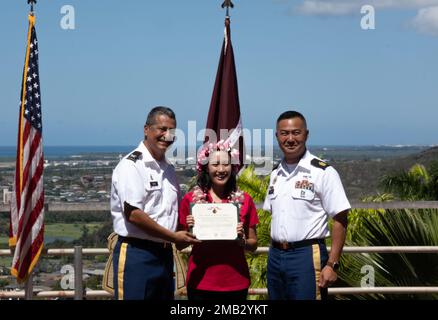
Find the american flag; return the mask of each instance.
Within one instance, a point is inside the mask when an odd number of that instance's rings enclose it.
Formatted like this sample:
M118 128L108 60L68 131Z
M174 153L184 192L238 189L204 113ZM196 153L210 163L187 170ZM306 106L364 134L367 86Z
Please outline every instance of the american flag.
M44 231L44 200L43 177L44 160L43 155L41 101L38 62L38 43L35 28L35 19L34 15L29 15L29 30L21 93L16 165L13 198L11 202L10 237L9 245L15 248L11 271L20 283L28 278L37 262L43 247Z

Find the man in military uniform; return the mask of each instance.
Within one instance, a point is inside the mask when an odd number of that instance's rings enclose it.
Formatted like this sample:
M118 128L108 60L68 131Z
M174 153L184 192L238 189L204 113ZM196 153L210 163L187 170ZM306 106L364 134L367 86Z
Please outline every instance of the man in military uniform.
M174 140L174 132L176 125L175 113L167 107L155 107L149 112L144 129L144 139L135 150L121 160L113 172L111 194L111 208L114 230L118 235L118 241L113 251L114 283L115 298L122 300L141 300L145 299L168 300L174 298L173 266L173 255L171 243L194 243L199 242L190 233L183 231L176 232L178 217L179 187L177 182L174 168L165 157L165 152Z
M272 215L271 230L271 245L269 253L267 275L269 298L273 300L313 300L325 299L327 295L327 287L337 280L337 271L342 250L345 240L347 224L347 217L350 206L339 176L335 169L325 162L311 154L306 147L306 143L309 133L304 116L297 111L286 111L277 119L276 135L279 146L284 155L284 159L273 171L270 178L270 182L263 209L271 211ZM324 239L329 236L328 218L333 218L331 251L328 255Z

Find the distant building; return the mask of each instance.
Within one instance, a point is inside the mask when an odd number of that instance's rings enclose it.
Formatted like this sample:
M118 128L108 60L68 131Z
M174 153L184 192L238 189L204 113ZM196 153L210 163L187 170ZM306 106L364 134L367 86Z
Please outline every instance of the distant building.
M85 274L89 275L93 275L102 276L104 275L104 270L94 269L84 269L83 272L84 276Z
M3 203L5 204L9 204L11 202L12 198L12 192L8 190L10 189L4 188L3 191Z
M50 160L45 159L44 162L44 166L43 164L44 168L51 166L50 162L48 161Z
M94 177L90 175L86 175L81 177L81 183L86 187L90 186L90 183L91 185L94 179Z

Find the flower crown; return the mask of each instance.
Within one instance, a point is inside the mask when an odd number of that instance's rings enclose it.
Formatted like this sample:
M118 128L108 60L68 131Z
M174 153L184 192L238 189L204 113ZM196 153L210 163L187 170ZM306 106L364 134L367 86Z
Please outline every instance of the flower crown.
M219 151L224 151L230 154L231 158L232 169L237 173L239 171L240 167L239 155L240 155L238 150L231 147L229 140L221 140L214 144L212 143L204 145L198 154L197 163L197 169L198 173L202 172L202 167L208 163L208 159L210 155L214 152Z

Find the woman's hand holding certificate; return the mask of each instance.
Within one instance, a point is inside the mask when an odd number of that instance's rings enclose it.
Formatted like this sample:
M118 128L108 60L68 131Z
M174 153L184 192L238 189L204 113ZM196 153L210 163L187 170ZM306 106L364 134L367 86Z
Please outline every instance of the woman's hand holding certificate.
M234 203L204 203L202 204L194 204L191 209L191 214L195 222L193 228L193 234L200 240L235 240L237 237L237 228L239 217L239 209Z

